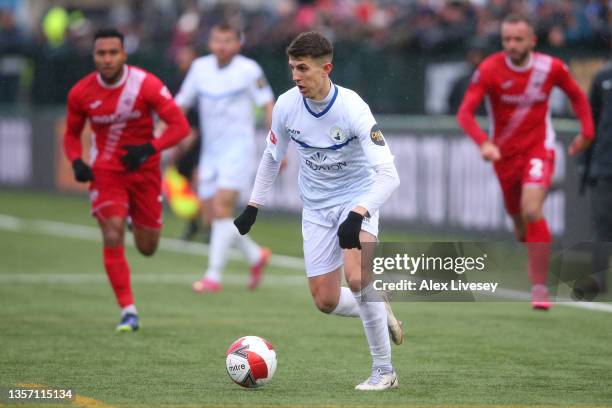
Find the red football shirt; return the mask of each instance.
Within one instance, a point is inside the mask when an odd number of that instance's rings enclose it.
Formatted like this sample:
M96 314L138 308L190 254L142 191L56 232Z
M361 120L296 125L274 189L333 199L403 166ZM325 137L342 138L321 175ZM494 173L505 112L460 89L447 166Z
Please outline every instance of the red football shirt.
M465 95L457 115L457 120L466 133L479 145L489 138L479 126L473 115L484 97L489 114L490 128L494 143L500 148L502 158L514 155L539 146L551 150L554 145L555 133L552 126L548 100L553 87L558 86L566 93L581 124L582 133L585 138L591 139L595 136L590 106L586 97L570 74L565 64L560 60L545 54L533 52L529 63L524 67L515 67L503 51L490 56L482 62L473 76L472 81Z
M189 133L189 126L182 112L175 103L169 91L156 76L136 67L125 65L122 79L113 85L107 85L96 71L91 73L78 82L68 93L68 104L67 125L64 137L64 150L70 162L81 157L82 149L80 137L86 120L89 120L93 133L91 157L93 169L125 170L119 158L127 152L121 147L127 145L135 145L151 142L157 152L176 144ZM167 128L159 138L154 138L153 133L154 124L153 117L154 111L167 124ZM141 168L159 168L159 154L157 153L147 159Z

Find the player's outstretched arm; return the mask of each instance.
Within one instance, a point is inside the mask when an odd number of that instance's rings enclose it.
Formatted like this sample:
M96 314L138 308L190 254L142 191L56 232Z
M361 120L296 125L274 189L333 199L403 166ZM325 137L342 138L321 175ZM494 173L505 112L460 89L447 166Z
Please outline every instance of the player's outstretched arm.
M480 73L480 71L476 71L460 105L456 118L458 123L468 136L472 138L477 145L480 146L488 140L488 136L479 125L475 118L475 114L478 107L482 101L487 91L485 80Z
M155 150L156 151L160 151L173 146L177 144L189 135L191 129L185 116L179 107L171 100L166 101L165 105L156 110L160 118L165 124L166 126L159 138L153 140L151 143Z
M280 171L282 161L285 157L288 148L289 138L284 130L285 126L283 125L281 104L277 103L273 108L272 117L272 125L266 138L267 146L263 154L258 167L253 188L249 202L249 204L240 216L235 219L234 223L242 235L248 233L255 222L259 206L265 205L266 197Z
M149 142L138 145L128 145L121 147L127 152L120 158L127 171L135 171L151 156L158 152L175 145L190 134L190 127L184 114L175 102L166 86L155 76L148 74L143 87L143 95L151 109L155 111L166 126L162 133L158 138L154 138Z
M190 132L190 127L186 118L183 112L175 102L166 86L155 76L149 75L147 79L146 96L152 109L157 113L160 119L164 122L166 126L161 135L157 138L152 140L151 144L156 152L158 152L175 145L188 136Z
M399 177L394 162L394 158L383 134L368 106L356 93L351 93L353 107L351 111L351 132L358 137L362 149L367 161L375 173L369 189L340 225L337 233L340 247L344 249L361 248L359 237L363 218L375 214L400 184Z
M70 162L72 167L75 179L79 182L85 182L92 181L94 177L91 168L81 158L82 151L81 134L85 124L86 119L86 115L81 109L77 89L73 88L70 92L68 98L66 128L64 135L63 145L65 154Z
M272 186L280 170L281 162L274 159L272 154L269 149L266 149L260 162L256 176L253 189L249 203L241 215L233 221L241 235L247 234L255 222L259 206L265 205L265 198Z
M581 133L577 135L568 148L568 154L574 155L587 149L591 144L595 136L594 124L593 119L593 114L587 96L580 88L569 72L568 67L560 62L556 71L557 75L557 84L567 95L574 111L581 124Z

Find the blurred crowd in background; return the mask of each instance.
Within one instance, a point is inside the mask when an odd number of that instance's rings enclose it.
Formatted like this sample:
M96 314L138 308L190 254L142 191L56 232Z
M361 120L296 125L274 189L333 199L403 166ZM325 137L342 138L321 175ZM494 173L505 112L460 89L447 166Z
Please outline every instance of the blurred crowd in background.
M592 51L605 55L609 52L611 4L608 0L307 0L267 0L235 2L203 0L170 1L166 0L101 1L92 0L81 2L38 0L36 8L20 21L14 13L21 0L0 0L0 103L62 103L65 99L65 91L80 77L92 68L90 58L93 32L99 27L108 26L116 27L127 35L125 45L133 63L139 63L170 82L181 73L177 69L182 48L191 47L198 53L204 53L209 28L221 19L233 22L244 29L244 53L255 58L266 68L263 58L284 59L284 48L297 33L308 30L320 30L338 45L350 49L371 49L386 56L413 58L436 55L442 58L456 59L476 41L493 50L498 48L500 20L510 12L523 13L533 18L537 28L539 46L549 49Z

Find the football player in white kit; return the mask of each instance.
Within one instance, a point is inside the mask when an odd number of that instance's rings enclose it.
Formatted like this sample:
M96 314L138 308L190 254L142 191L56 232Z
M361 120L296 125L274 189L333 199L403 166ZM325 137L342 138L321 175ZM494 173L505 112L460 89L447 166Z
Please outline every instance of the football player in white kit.
M211 54L197 59L193 62L175 100L185 111L198 103L202 135L202 139L198 177L198 193L203 207L211 211L212 219L208 268L202 278L193 284L193 290L200 293L221 291L222 274L231 247L235 242L245 255L250 265L251 273L248 287L253 290L259 285L263 269L270 259L270 249L259 247L251 238L239 235L232 223L235 204L241 190L248 188L255 165L255 120L254 105L265 107L267 126L271 123L274 96L261 68L255 61L238 54L241 47L241 31L227 23L220 23L212 28L208 44Z
M389 333L396 344L400 344L404 338L401 324L394 316L387 301L383 302L371 285L361 274L361 242L377 242L379 209L400 183L390 150L368 106L355 92L332 83L329 77L332 67L333 47L320 32L301 33L287 48L290 69L296 86L280 96L274 108L271 129L268 136L266 149L260 163L250 201L245 210L234 222L241 234L246 234L254 223L259 207L265 204L265 196L273 184L290 141L294 142L300 157L300 170L298 183L303 204L302 225L306 271L312 296L317 307L324 313L361 318L373 360L371 377L355 387L359 390L382 390L398 387L398 380L392 365ZM342 267L349 288L341 286Z

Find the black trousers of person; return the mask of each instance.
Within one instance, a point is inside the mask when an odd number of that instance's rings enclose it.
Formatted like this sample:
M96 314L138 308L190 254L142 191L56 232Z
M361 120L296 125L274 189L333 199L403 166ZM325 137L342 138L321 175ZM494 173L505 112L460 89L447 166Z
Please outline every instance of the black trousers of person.
M593 248L592 271L602 293L606 291L606 280L609 267L610 248L612 248L612 177L594 178L591 183L591 215L594 231L593 239L594 243Z

